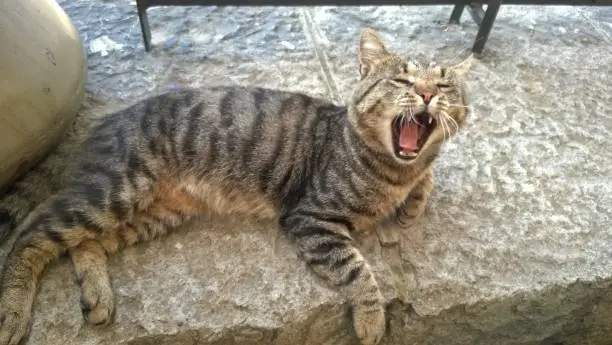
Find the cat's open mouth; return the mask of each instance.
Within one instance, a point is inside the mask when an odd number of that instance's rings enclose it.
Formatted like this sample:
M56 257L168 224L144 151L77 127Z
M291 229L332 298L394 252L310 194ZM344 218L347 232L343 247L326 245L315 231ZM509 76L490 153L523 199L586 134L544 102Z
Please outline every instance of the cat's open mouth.
M436 125L436 120L428 113L424 112L411 116L402 113L396 117L392 124L392 136L393 144L396 156L402 159L411 160L417 157L420 150L426 142Z

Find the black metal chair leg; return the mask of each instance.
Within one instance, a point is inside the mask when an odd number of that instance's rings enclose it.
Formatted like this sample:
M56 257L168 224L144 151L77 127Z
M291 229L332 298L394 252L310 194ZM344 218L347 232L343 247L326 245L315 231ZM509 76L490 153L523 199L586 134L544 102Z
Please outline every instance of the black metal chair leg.
M481 4L474 4L469 6L469 12L473 20L477 25L481 25L484 17L485 13Z
M489 1L485 14L477 34L474 45L473 44L472 52L479 54L481 53L487 40L500 7L502 2L501 0L497 0L495 1Z
M142 4L137 0L137 8L141 30L143 38L145 49L148 53L151 49L151 32L148 19L147 12L147 6Z
M449 22L451 24L459 24L461 16L463 12L465 5L461 3L459 3L454 6Z

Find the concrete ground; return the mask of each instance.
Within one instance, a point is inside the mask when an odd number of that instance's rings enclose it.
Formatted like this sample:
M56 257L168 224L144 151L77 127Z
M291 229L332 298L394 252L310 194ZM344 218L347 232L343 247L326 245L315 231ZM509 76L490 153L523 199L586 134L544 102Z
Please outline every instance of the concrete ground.
M361 247L374 266L389 303L389 330L383 344L469 344L610 345L612 341L612 156L609 152L612 124L612 7L503 6L483 53L475 63L469 84L473 109L468 128L448 144L436 166L436 189L425 216L408 231L386 229L393 241L381 241L375 233L360 239ZM468 55L477 29L466 12L459 26L445 26L453 6L266 8L230 8L210 7L154 8L149 11L155 49L145 54L134 3L115 0L59 0L85 39L89 62L88 96L71 134L53 155L25 179L32 187L31 199L45 198L74 146L80 141L91 121L154 91L184 85L247 84L301 91L343 103L357 77L356 46L359 30L365 25L375 27L396 51L419 58L452 63ZM50 268L39 297L30 345L47 344L237 344L351 344L355 342L343 302L309 273L273 225L248 221L209 219L194 224L191 229L113 256L111 273L117 297L117 323L104 330L83 325L78 304L78 289L68 263Z

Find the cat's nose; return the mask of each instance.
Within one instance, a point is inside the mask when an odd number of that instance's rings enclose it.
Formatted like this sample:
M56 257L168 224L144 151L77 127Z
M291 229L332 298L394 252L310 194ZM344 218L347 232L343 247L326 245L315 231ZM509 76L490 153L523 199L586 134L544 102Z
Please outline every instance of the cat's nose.
M436 94L433 92L424 92L419 96L421 96L425 104L429 104L432 98L435 97Z

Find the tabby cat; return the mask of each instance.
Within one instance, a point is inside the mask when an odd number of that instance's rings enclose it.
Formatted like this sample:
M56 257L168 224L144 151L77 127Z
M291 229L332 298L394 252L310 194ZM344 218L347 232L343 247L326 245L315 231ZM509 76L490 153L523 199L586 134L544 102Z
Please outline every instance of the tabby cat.
M65 253L71 257L81 290L84 317L90 324L109 324L114 317L114 298L107 266L107 255L125 247L160 236L201 214L210 213L221 215L235 214L274 219L293 242L300 256L316 274L344 293L351 303L354 330L363 345L378 344L385 332L385 302L370 267L353 243L351 233L390 219L405 223L421 214L433 186L431 166L443 142L459 129L468 114L463 80L471 63L471 57L453 66L423 65L390 52L376 32L366 27L361 33L358 55L361 76L346 107L298 93L235 86L176 90L153 96L108 116L93 132L80 156L76 169L60 189L28 214L18 227L17 239L4 264L0 288L0 345L16 345L25 339L31 326L31 313L40 279L46 266Z

